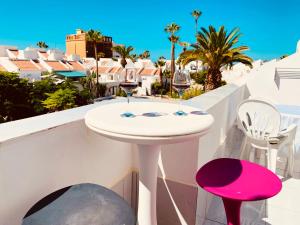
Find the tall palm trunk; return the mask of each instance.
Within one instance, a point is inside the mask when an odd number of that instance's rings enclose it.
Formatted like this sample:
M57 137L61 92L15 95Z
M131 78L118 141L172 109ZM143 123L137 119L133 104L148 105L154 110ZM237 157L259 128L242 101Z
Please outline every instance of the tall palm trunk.
M197 44L197 40L198 26L198 19L196 19L195 22L195 32L196 42ZM196 71L198 74L198 59L196 62Z
M159 68L159 74L161 86L163 86L163 75L162 70L160 65Z
M99 78L98 63L97 48L96 43L94 43L94 50L96 62L96 96L98 99L99 95Z
M120 63L121 63L122 66L125 70L125 77L124 78L126 83L127 81L127 71L126 67L127 61L126 63L126 58L122 58Z
M176 43L172 42L171 49L171 74L170 87L170 91L172 97L172 92L173 78L175 71L175 44Z
M97 48L96 44L95 43L94 45L94 49L96 62L96 80L97 86L99 82L99 78L98 63Z

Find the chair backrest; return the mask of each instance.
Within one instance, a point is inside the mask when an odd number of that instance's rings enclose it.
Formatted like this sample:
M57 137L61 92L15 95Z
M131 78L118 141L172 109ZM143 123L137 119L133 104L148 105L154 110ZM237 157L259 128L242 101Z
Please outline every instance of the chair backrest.
M262 100L254 99L249 99L244 101L239 105L238 110L238 120L242 129L247 136L254 139L260 140L264 140L268 136L277 136L280 130L281 116L277 109L271 104Z

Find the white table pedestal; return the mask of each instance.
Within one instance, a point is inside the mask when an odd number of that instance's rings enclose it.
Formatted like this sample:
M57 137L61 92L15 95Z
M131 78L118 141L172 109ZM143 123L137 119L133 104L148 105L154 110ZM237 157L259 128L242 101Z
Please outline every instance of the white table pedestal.
M156 210L156 204L158 160L162 145L178 143L190 140L194 138L198 138L206 134L213 123L214 119L211 115L205 113L200 115L191 113L200 109L188 106L182 106L181 109L189 114L186 116L177 116L173 114L178 110L178 105L174 104L158 102L136 102L130 104L131 111L138 116L131 118L125 118L120 116L126 107L128 103L117 103L104 105L89 111L85 117L85 123L90 129L103 136L119 141L128 143L137 144L139 152L139 162L140 166L139 181L138 219L139 225L157 225ZM154 108L161 116L153 117L145 115L145 113L153 112Z
M156 208L157 179L158 163L159 156L161 149L161 145L137 145L139 152L139 189L138 212L138 225L157 225Z

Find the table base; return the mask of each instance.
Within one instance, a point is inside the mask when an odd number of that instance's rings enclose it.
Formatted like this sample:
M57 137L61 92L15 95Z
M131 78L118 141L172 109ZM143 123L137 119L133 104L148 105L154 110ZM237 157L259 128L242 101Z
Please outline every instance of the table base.
M156 206L157 181L158 161L159 156L161 149L161 145L137 145L139 153L139 185L138 208L138 225L157 225Z

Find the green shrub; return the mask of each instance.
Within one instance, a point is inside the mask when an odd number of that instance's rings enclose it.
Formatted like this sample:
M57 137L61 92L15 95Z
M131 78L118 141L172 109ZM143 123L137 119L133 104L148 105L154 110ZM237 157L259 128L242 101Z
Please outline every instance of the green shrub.
M208 71L204 70L202 71L201 71L190 73L191 79L195 80L196 83L203 85L205 84L205 81L207 72Z
M191 88L186 91L184 93L182 97L182 99L187 100L194 97L198 96L204 93L203 90L202 90L199 88Z
M106 92L107 88L108 87L104 84L102 84L98 83L97 85L96 83L96 87L98 91L99 95L99 96L104 97L105 97Z
M118 88L116 94L116 96L125 97L127 97L126 93L125 92L125 91L120 88Z
M151 94L156 95L164 95L169 91L165 89L165 86L162 86L161 83L156 81L156 82L151 85Z
M221 81L221 86L223 86L227 84L228 83L224 80Z
M193 88L193 87L185 91L182 97L183 100L187 100L194 97L198 96L204 93L204 91L199 88ZM174 90L171 97L170 92L168 92L169 97L177 99L179 98L179 96L178 92Z
M52 112L62 110L69 109L75 107L75 101L76 95L75 97L76 92L74 90L67 88L65 89L59 89L53 93L48 93L48 98L42 102L45 108Z

